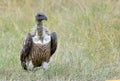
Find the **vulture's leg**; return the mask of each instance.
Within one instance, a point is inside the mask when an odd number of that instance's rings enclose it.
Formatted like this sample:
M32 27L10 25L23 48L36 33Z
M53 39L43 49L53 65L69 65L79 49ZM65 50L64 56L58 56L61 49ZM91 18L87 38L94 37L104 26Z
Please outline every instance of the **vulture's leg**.
M27 64L27 69L32 71L34 67L32 60L30 60Z
M48 69L49 62L43 62L42 65L43 69L46 70Z

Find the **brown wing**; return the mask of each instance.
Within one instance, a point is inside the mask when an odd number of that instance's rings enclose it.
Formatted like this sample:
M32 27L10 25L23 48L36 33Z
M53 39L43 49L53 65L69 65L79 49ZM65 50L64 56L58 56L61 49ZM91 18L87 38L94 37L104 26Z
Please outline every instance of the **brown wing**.
M21 64L24 69L26 69L25 59L29 54L32 44L32 37L30 33L29 33L23 38L22 43L22 48L20 52L20 58Z
M54 32L50 34L51 38L51 56L54 54L57 48L57 36L56 32Z
M20 57L21 65L26 71L27 69L25 61L26 53L21 49L20 53Z

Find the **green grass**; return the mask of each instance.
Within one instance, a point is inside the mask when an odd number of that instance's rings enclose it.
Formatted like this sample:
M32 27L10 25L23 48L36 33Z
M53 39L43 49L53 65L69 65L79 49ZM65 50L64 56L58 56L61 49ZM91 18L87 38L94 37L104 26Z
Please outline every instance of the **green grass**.
M108 79L120 79L120 0L32 0L19 0L21 1L15 0L0 0L0 80L3 81L59 81L104 81ZM58 47L56 53L52 56L48 70L44 72L41 68L37 68L32 72L28 71L28 72L23 70L20 64L19 55L20 49L21 47L22 37L29 32L35 24L34 17L37 12L43 12L48 16L48 20L45 24L51 32L57 32L58 38Z

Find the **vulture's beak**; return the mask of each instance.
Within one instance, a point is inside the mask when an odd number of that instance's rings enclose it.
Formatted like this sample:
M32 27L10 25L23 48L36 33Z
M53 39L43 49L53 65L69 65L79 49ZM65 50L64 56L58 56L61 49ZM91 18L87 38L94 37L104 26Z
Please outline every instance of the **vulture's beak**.
M47 18L44 14L40 13L39 13L34 17L36 17L36 21L48 20L47 19Z

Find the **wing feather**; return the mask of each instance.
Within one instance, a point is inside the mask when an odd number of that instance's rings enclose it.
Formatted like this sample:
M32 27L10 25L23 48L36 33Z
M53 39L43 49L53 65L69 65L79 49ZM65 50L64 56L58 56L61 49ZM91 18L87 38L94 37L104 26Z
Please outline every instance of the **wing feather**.
M25 59L29 54L30 50L32 46L32 35L29 33L23 38L22 43L22 48L20 52L20 58L21 64L24 69L28 69L26 67L25 61Z
M51 56L54 54L57 48L57 36L56 32L54 32L50 34L51 38Z

